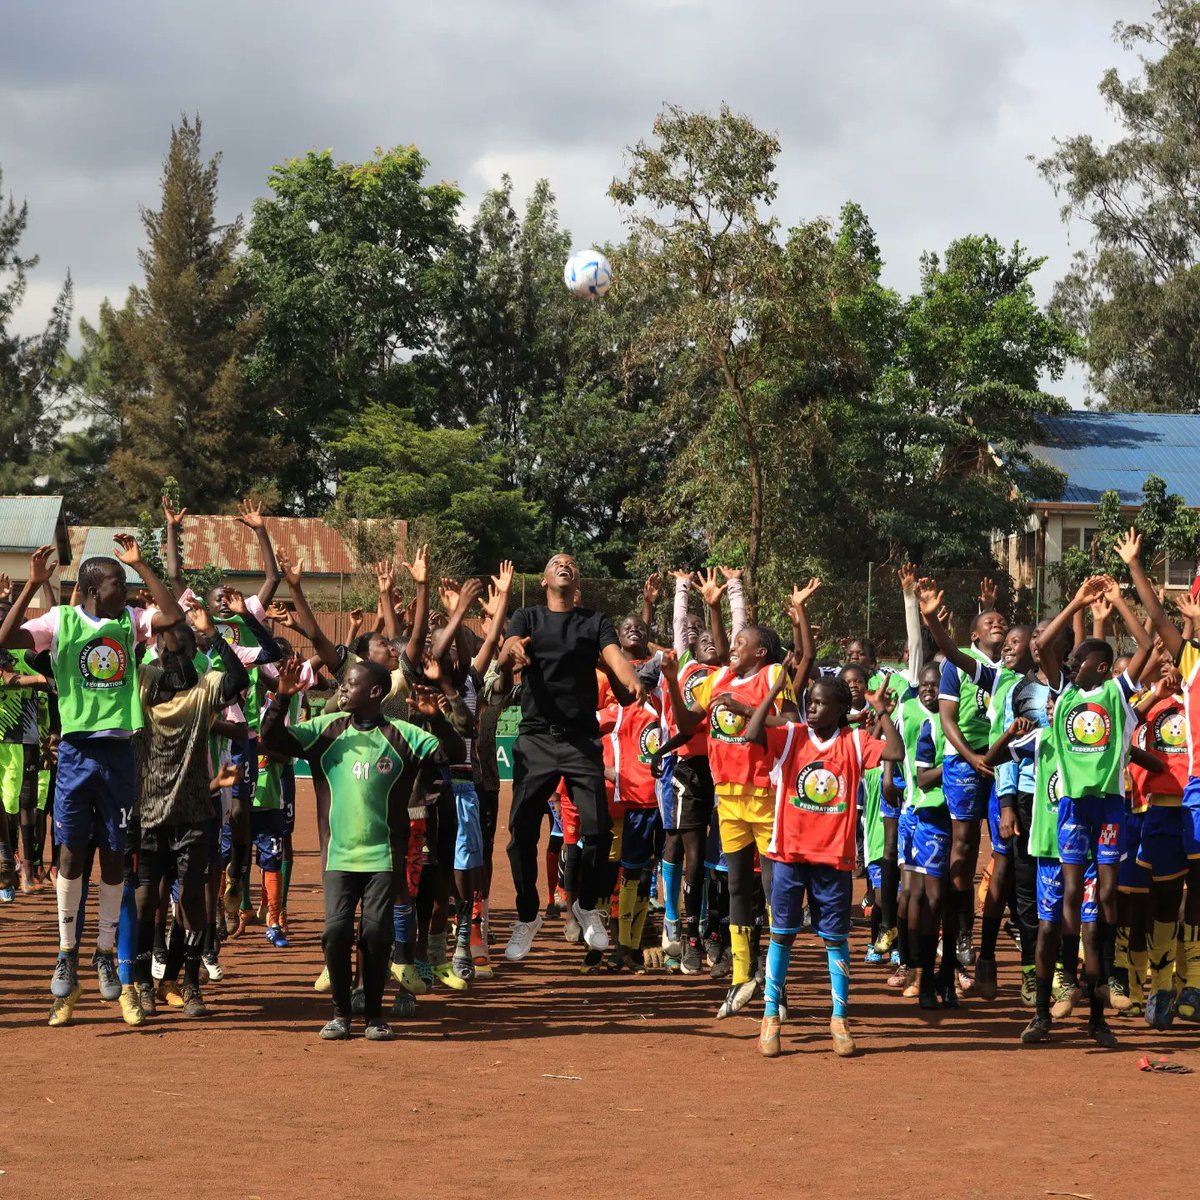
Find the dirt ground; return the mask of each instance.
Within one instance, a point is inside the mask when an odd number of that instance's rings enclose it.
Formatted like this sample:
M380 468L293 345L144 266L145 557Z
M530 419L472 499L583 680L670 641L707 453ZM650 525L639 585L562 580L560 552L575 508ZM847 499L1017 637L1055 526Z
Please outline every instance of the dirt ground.
M45 1026L55 935L52 892L18 900L0 912L0 1025L5 1032L10 1088L0 1127L0 1197L104 1198L140 1193L243 1198L422 1195L446 1197L764 1195L807 1197L1124 1197L1138 1163L1172 1162L1200 1116L1200 1075L1142 1074L1135 1065L1143 1052L1166 1053L1200 1069L1200 1028L1153 1036L1139 1019L1119 1022L1120 1051L1093 1051L1072 1018L1046 1047L1020 1048L1017 1038L1026 1016L1017 999L1014 947L1003 938L1000 999L929 1019L884 987L885 972L861 964L866 932L855 928L851 1006L860 1056L840 1061L829 1052L824 958L813 939L799 941L789 990L793 1011L781 1060L763 1061L756 1051L757 1019L713 1020L723 989L705 976L578 976L579 950L562 942L559 922L548 923L524 964L505 965L501 954L511 914L511 889L501 832L496 875L497 975L462 997L442 991L423 999L395 1043L321 1043L316 1035L331 1008L310 986L320 968L320 890L311 805L302 780L289 950L272 949L258 935L224 949L225 980L205 988L213 1019L198 1023L164 1010L139 1031L121 1025L116 1005L101 1004L89 972L73 1026L54 1030Z

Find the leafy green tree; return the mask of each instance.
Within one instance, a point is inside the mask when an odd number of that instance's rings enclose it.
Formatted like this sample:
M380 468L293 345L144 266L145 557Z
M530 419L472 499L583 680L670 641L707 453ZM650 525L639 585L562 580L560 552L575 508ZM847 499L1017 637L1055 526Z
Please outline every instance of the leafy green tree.
M249 380L265 401L259 413L292 456L279 462L279 485L284 506L299 513L317 513L329 506L333 473L328 446L344 434L355 416L373 404L413 407L429 400L430 355L452 277L445 258L462 236L456 219L462 195L451 183L425 183L426 160L412 146L380 152L364 164L336 163L330 152L313 152L273 169L269 180L272 196L255 202L242 270L260 308L257 338L248 367Z
M0 210L0 492L18 493L38 490L38 479L55 473L58 421L52 416L61 392L54 369L69 336L73 286L69 275L56 299L42 333L25 337L11 330L12 321L26 294L29 272L38 266L38 256L22 257L19 247L27 226L28 205L24 202L18 207L11 196Z
M143 560L147 562L160 579L166 579L168 575L166 564L162 556L165 543L165 518L160 505L149 511L143 510L137 517L137 541ZM199 596L206 597L225 577L224 569L209 562L198 568L183 568L183 577L188 586ZM159 496L167 499L173 511L177 512L184 506L182 502L182 487L174 477L168 476L161 484Z
M1111 409L1200 412L1200 352L1194 334L1200 309L1200 209L1192 186L1200 145L1200 5L1183 0L1158 0L1148 21L1115 25L1114 36L1125 50L1141 50L1139 74L1124 79L1115 68L1105 71L1098 90L1124 134L1105 147L1087 133L1058 140L1055 153L1039 163L1041 173L1064 199L1063 220L1082 219L1091 230L1091 247L1079 253L1055 292L1054 305L1087 341L1086 357L1091 385Z
M492 569L501 558L528 556L537 561L534 536L536 510L517 489L507 487L502 477L500 457L484 448L479 428L424 430L407 410L376 404L369 406L349 430L329 445L339 475L338 500L347 510L362 518L438 518L442 540L456 540L459 549L468 553L473 570Z

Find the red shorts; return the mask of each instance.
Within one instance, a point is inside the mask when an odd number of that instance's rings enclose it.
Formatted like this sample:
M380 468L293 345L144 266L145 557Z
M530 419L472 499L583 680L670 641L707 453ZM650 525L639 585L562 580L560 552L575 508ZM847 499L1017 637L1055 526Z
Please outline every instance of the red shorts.
M415 898L419 887L423 857L423 852L426 830L426 822L424 818L410 819L410 825L406 861L406 876L410 898Z

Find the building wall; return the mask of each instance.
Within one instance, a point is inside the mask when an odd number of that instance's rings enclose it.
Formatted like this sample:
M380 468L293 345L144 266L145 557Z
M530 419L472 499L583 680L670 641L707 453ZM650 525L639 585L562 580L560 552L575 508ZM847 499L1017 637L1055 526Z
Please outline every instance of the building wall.
M0 552L0 573L8 575L14 585L14 595L18 592L28 578L30 556L29 552ZM51 582L57 593L61 573L57 565Z

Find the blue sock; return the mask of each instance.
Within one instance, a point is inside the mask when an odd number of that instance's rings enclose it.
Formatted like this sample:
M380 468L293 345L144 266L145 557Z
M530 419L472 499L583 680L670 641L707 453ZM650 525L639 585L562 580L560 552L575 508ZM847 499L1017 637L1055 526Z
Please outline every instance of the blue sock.
M791 947L784 943L777 942L772 938L768 946L765 991L765 1003L764 1016L779 1016L779 1005L782 1001L791 955Z
M135 967L137 954L138 930L135 883L127 878L123 888L116 942L118 974L121 984L126 985L135 983Z
M847 1013L850 977L850 958L847 940L837 942L826 942L827 961L830 978L834 1018L845 1018Z
M406 904L394 904L393 911L394 940L397 946L402 945L412 939L412 906L410 902Z
M677 923L679 919L679 903L682 871L681 864L669 862L664 859L662 865L664 916L666 920Z

